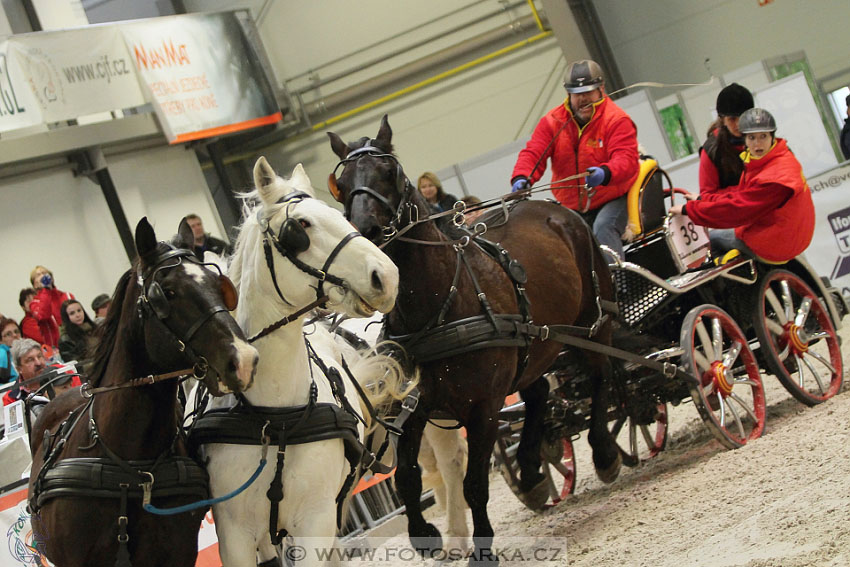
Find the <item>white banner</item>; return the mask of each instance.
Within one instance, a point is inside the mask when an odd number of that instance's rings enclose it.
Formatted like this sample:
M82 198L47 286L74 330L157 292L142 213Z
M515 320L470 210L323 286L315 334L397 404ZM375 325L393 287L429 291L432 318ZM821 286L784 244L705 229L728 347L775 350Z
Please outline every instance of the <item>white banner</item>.
M248 50L244 34L233 13L193 14L162 18L120 26L148 97L152 102L170 143L176 143L238 131L279 121L281 116L271 89L255 57Z
M8 56L8 41L0 41L0 132L4 132L36 125L42 123L42 119L39 107L27 84L23 79L15 61Z
M840 289L845 298L850 302L850 164L845 164L808 180L816 210L816 223L812 243L804 254L819 275L829 277L833 286Z
M15 36L9 40L8 58L14 59L42 112L42 120L47 123L62 121L100 112L139 106L146 103L136 73L119 28L114 26L98 26L63 31Z

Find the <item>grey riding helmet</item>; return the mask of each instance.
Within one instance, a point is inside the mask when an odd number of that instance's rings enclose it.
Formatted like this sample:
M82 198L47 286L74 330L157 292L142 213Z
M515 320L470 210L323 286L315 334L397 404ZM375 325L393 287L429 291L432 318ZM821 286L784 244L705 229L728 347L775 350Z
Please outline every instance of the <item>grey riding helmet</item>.
M774 117L766 110L759 108L752 108L744 112L740 117L738 127L742 134L761 132L768 132L772 133L776 131L777 127Z
M587 92L600 88L604 82L603 72L600 66L594 60L579 60L571 64L567 70L564 81L564 86L568 93L575 94Z

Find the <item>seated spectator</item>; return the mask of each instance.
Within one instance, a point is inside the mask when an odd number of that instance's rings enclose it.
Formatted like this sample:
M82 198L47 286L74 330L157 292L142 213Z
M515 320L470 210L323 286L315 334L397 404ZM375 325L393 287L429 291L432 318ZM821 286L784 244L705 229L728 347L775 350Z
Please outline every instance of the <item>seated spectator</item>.
M38 322L41 335L44 340L42 344L57 348L59 339L59 327L61 320L62 304L65 300L74 298L73 294L56 289L53 273L43 266L36 266L31 273L30 280L37 294L30 304L30 311Z
M91 307L93 311L96 324L100 323L105 318L111 303L111 297L107 294L104 293L97 296L92 302Z
M18 374L12 362L11 347L14 341L21 338L21 331L16 322L12 319L0 317L0 384L11 382L17 379Z
M17 340L12 344L11 351L12 357L19 374L16 387L6 392L3 398L3 406L8 405L19 400L25 400L31 394L38 391L44 385L49 397L55 395L80 384L80 380L72 373L62 372L68 379L56 372L60 365L49 367L41 347L35 340L25 338Z
M185 217L193 232L194 240L194 246L193 250L196 256L200 261L204 262L204 253L208 251L212 252L221 257L232 252L229 245L225 242L206 233L204 229L203 222L199 216L195 214L190 214Z
M438 177L433 172L425 172L418 178L417 185L419 190L432 207L432 212L443 212L452 209L453 205L458 199L453 195L445 193Z
M82 374L87 374L90 367L91 357L97 344L97 339L95 335L95 325L83 308L80 302L75 299L70 299L63 302L62 307L62 325L60 331L59 349L62 359L67 362L76 361Z
M36 290L32 288L23 288L19 294L19 304L24 312L24 316L21 321L20 326L23 338L28 338L36 341L42 344L46 343L42 335L40 327L38 322L31 312L31 304L36 295Z

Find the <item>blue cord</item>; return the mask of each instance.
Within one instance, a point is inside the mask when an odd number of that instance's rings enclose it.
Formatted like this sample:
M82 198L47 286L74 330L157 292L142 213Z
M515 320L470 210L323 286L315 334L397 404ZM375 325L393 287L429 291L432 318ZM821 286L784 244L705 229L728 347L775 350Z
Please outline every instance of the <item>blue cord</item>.
M207 507L235 497L249 487L258 477L266 464L267 461L265 455L261 460L259 466L250 478L240 487L230 493L217 498L203 500L198 502L177 507L164 509L158 508L150 504L142 505L145 511L158 515L173 515Z

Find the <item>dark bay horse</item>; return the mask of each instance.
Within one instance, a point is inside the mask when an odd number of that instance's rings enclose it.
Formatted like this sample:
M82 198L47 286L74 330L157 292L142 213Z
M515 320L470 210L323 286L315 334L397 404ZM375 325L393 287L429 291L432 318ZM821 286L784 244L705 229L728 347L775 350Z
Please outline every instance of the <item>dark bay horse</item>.
M178 248L157 241L151 225L143 218L134 233L138 259L118 281L87 385L67 391L45 406L33 428L31 442L33 462L28 495L36 546L52 562L60 567L121 566L193 566L197 556L197 536L206 508L169 516L157 516L142 510L142 485L151 482L152 506L170 508L205 499L209 491L205 470L188 457L181 428L182 412L177 397L178 379L170 379L170 374L196 374L215 395L246 390L252 382L258 355L229 313L236 305L235 290L226 278L193 259L191 230L185 220L180 224Z
M433 222L420 222L432 209L406 177L391 145L392 131L384 115L377 137L346 144L335 133L329 133L332 149L342 161L328 181L333 194L344 206L348 219L368 238L380 244L390 237L384 248L399 268L400 282L396 306L386 319L389 338L408 335L434 327L437 321L447 325L485 313L479 290L495 314L520 314L519 298L508 271L475 244L464 245L463 234L441 229ZM526 416L518 454L522 491L546 495L540 466L540 448L548 386L541 377L557 357L562 345L554 341L534 339L529 346L488 346L460 354L449 353L438 358L420 357L422 398L414 414L407 422L400 440L396 482L406 509L412 546L427 554L442 545L439 530L424 520L420 509L421 475L416 461L423 429L430 414L451 415L467 428L469 447L468 466L462 489L473 514L475 549L469 564L498 561L491 553L493 531L487 514L489 462L498 427L497 415L506 395L518 390L526 403ZM492 222L484 237L499 244L524 267L527 277L525 288L534 325L598 326L592 340L610 345L611 323L601 314L600 301L613 301L614 293L609 271L590 231L578 215L556 204L523 200L512 209L507 222ZM593 403L589 439L598 476L607 483L616 479L621 463L619 450L607 427L607 396L603 381L611 378L613 368L606 356L584 351L580 357L587 375L593 376Z

